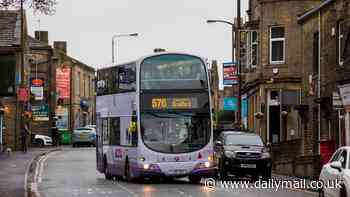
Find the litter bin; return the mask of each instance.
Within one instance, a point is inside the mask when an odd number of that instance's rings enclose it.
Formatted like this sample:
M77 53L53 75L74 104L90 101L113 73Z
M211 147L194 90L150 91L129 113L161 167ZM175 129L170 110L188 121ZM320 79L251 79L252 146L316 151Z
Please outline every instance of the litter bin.
M66 130L61 130L59 131L60 133L60 144L68 145L71 144L71 139L72 135L70 131Z

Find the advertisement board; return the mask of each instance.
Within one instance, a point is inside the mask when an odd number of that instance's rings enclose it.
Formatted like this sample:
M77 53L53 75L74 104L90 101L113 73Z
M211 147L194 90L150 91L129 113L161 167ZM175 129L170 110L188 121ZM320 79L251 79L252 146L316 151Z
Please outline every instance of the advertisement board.
M56 126L58 129L59 130L68 130L69 126L68 112L68 108L66 107L60 106L56 108L56 116L58 116L58 118L56 122Z
M68 67L61 67L56 69L56 90L58 94L58 97L64 99L69 99L70 97L70 75L71 69Z
M237 66L233 63L229 62L231 63L223 63L223 85L234 85L239 83L238 73Z
M44 98L44 79L42 78L32 78L30 81L30 86L31 84L30 88L31 94L33 94L34 95L34 99L37 100L43 100Z
M344 84L346 85L338 86L342 103L344 107L349 106L350 106L350 84Z
M224 105L223 107L225 111L237 111L238 107L237 105L238 103L238 99L235 97L227 97L225 98L224 99Z
M32 105L32 112L33 120L36 121L48 121L49 119L49 109L48 104L42 104L40 105Z

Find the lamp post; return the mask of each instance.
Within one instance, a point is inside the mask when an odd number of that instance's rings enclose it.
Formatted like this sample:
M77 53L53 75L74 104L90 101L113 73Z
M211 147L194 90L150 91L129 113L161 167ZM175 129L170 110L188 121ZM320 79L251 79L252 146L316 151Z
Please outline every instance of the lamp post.
M239 39L239 31L238 27L236 27L234 23L224 20L207 20L207 23L224 23L230 25L232 30L232 63L236 62L235 61L235 55L237 62L236 63L238 70L237 74L239 75L238 88L238 104L237 117L236 124L237 122L240 126L241 124L241 119L240 115L241 111L241 92L240 94L241 84L240 71L241 71L240 67L239 58L239 52L238 54L239 48L239 43L237 39ZM236 42L236 54L234 50L235 48L235 40Z
M112 36L112 64L116 63L115 62L115 38L122 37L134 37L138 36L138 33L133 33L131 34L117 34Z

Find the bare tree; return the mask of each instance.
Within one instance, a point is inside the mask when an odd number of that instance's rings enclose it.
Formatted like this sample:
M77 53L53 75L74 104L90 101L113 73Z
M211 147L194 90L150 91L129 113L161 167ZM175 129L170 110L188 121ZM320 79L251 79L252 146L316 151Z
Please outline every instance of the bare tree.
M19 9L21 5L22 1L23 1L24 4L28 5L29 8L31 8L35 11L37 11L47 15L51 15L55 13L55 10L57 2L56 0L4 0L0 0L0 9L13 9L11 8Z

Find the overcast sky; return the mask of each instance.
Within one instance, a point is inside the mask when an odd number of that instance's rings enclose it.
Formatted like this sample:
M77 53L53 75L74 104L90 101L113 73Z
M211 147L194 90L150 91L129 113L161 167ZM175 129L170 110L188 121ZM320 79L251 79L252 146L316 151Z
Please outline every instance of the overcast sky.
M29 35L33 35L35 30L41 29L49 31L49 38L50 42L57 40L68 41L68 54L73 57L87 64L96 68L101 66L108 65L112 62L111 57L111 39L114 34L132 33L136 32L139 33L139 37L124 37L116 39L116 58L118 63L134 60L142 56L152 53L154 48L163 48L169 51L176 51L193 53L209 59L210 61L214 59L220 62L229 61L231 57L231 26L224 24L207 24L206 19L222 19L232 21L236 13L236 0L230 0L149 0L145 1L141 0L105 0L101 1L83 0L58 0L55 16L34 15L30 10L27 15ZM242 0L242 16L248 6L248 0Z

